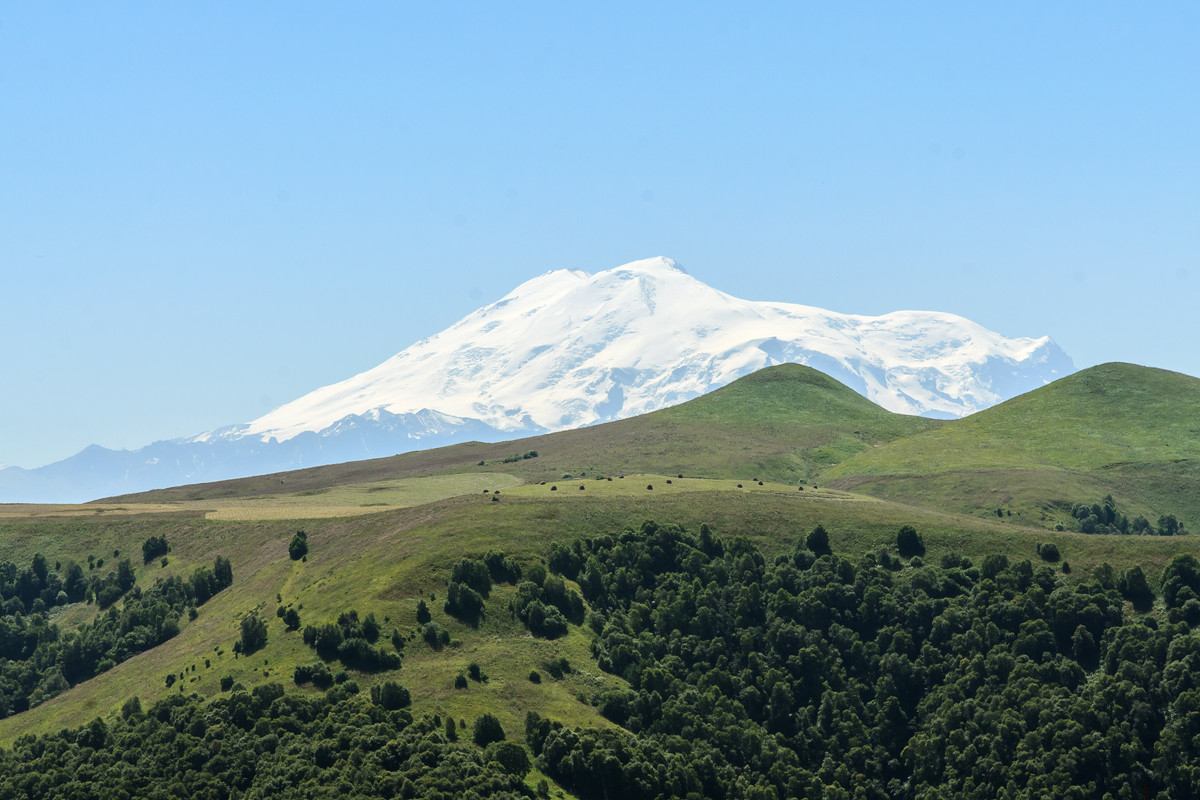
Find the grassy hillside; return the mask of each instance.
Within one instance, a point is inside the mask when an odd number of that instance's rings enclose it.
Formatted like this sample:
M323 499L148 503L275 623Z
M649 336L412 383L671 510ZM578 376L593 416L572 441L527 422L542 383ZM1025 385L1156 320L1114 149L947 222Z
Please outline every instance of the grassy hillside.
M0 558L23 563L40 551L55 559L85 561L89 554L135 553L149 535L167 536L173 547L167 565L137 566L139 586L171 573L184 576L221 553L233 561L234 584L204 605L178 636L29 711L0 722L0 744L23 733L55 730L114 713L134 693L146 704L179 690L217 696L219 678L228 675L249 688L272 680L291 685L292 669L318 659L274 614L277 606L295 605L305 625L332 622L342 611L374 612L386 635L396 626L406 637L416 637L415 605L423 598L454 639L449 647L434 651L418 638L410 639L398 678L413 692L414 712L450 714L468 721L485 709L497 714L508 730L519 730L526 710L552 711L555 718L584 726L608 725L589 701L617 679L600 671L589 655L590 632L582 628L555 642L534 638L504 612L513 587L498 586L486 603L490 613L477 629L461 623L441 611L447 577L459 558L501 548L527 565L544 556L551 543L615 532L649 519L679 522L694 531L704 522L725 535L746 534L771 556L791 550L819 522L829 530L834 551L853 558L880 546L894 546L899 525L913 525L923 534L931 562L952 551L980 560L991 552L1036 561L1036 543L1054 541L1079 577L1104 560L1121 569L1136 563L1154 578L1176 552L1200 553L1200 536L1177 539L1099 536L1041 531L1010 520L976 519L824 488L800 492L790 484L757 483L671 478L661 475L631 475L624 478L529 485L502 492L497 503L481 492L412 507L337 519L232 521L199 517L196 512L95 517L82 505L79 517L10 518L0 522ZM256 613L268 623L269 643L252 658L236 658L233 651L242 615ZM530 684L527 674L557 656L566 656L578 670L562 679ZM306 563L289 560L287 543L298 527L306 530L311 549ZM55 610L62 625L85 624L96 607L78 604ZM456 691L452 679L474 661L490 680ZM364 689L389 675L356 675ZM185 674L172 688L165 685L166 674Z
M79 506L8 506L0 510L0 559L26 565L39 552L53 563L105 558L90 574L102 575L151 536L165 536L173 547L165 565L136 558L138 586L149 587L158 577L185 576L222 554L233 562L234 584L181 620L179 635L23 713L0 721L0 747L24 733L53 731L115 714L133 694L147 705L174 692L220 695L219 680L227 676L250 688L273 681L310 694L290 681L295 666L314 663L318 656L275 615L278 607L296 608L304 625L329 623L349 609L376 615L388 642L393 627L406 639L404 665L397 673L353 674L363 690L392 677L411 689L414 714L435 713L469 721L484 710L498 715L506 730L518 732L529 709L581 727L610 727L593 704L600 693L623 682L600 669L590 650L596 634L584 625L555 641L534 638L506 611L517 590L508 584L494 587L483 623L474 628L442 612L447 579L459 559L503 549L526 567L545 557L550 545L619 532L649 519L750 537L769 559L792 550L818 522L828 528L834 552L855 559L879 547L895 547L898 527L911 524L923 535L931 564L953 551L979 562L990 553L1037 561L1037 544L1052 541L1073 569L1068 579L1077 582L1103 561L1120 570L1139 564L1154 583L1174 554L1200 554L1200 536L1176 538L1086 535L1045 529L1064 514L1062 502L1093 500L1110 491L1133 511L1175 511L1200 533L1196 464L1200 452L1200 380L1121 364L1095 368L964 420L948 423L891 414L813 369L787 365L762 371L690 403L621 422L501 444L470 443L423 453L147 493ZM250 613L263 618L269 631L267 646L249 658L234 653L242 619ZM451 634L451 644L436 650L420 639L415 610L422 599ZM98 611L92 604L55 607L51 615L66 631L89 623ZM308 561L291 561L287 543L299 528L307 531ZM490 678L456 690L453 679L473 662ZM554 657L568 658L575 670L555 680L545 666ZM535 449L537 458L506 460ZM541 671L542 683L529 681L530 670Z
M164 502L291 494L327 490L332 487L448 473L501 472L528 481L555 480L565 473L583 477L639 472L721 478L760 478L792 483L811 481L829 467L858 452L898 438L941 426L940 421L888 412L832 378L804 365L786 364L761 370L700 398L642 416L596 426L496 444L471 443L377 459L123 496L103 502ZM538 458L505 463L504 458L537 450Z
M1148 515L1175 513L1194 531L1200 527L1200 379L1156 369L1115 362L1088 369L974 415L855 455L830 469L824 477L836 485L885 497L905 497L909 502L946 503L948 508L967 513L991 513L997 507L1019 512L1031 520L1049 523L1065 521L1071 502L1094 502L1109 492L1130 512Z

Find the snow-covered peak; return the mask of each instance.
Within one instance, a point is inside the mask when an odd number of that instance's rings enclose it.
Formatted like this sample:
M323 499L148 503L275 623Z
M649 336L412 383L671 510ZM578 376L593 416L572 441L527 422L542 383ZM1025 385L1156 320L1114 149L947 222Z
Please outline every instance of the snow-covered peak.
M699 282L668 257L633 262L592 275L579 270L554 270L527 281L496 302L479 309L444 331L422 340L373 369L315 391L227 434L285 441L301 433L324 431L342 419L378 413L407 414L432 410L464 420L476 420L513 435L575 427L638 414L690 399L764 366L791 361L813 365L891 410L948 417L975 411L1074 371L1069 358L1048 339L1006 338L954 314L903 310L877 317L847 315L804 305L745 301Z

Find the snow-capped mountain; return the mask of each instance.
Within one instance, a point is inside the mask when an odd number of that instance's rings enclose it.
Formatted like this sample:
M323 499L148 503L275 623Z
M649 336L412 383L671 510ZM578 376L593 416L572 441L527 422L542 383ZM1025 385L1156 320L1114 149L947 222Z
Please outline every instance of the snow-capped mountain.
M128 452L89 448L71 459L33 471L0 470L0 499L64 499L63 491L30 495L33 484L70 485L73 499L372 457L473 439L496 441L624 418L688 400L763 367L794 361L818 368L892 411L941 417L964 416L1073 372L1072 360L1048 338L1007 338L951 313L900 311L877 317L849 315L797 304L745 301L709 287L666 258L652 258L594 274L573 270L553 270L529 281L438 334L422 340L373 369L304 396L253 421Z

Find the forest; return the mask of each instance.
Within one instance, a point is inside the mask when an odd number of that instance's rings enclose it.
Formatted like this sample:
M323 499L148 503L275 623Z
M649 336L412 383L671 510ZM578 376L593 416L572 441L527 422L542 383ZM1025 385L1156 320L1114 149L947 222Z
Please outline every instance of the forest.
M894 798L1189 797L1200 779L1200 564L1191 556L1176 556L1153 584L1138 566L1118 573L1103 563L1089 575L1064 577L1063 565L987 556L977 564L952 553L926 564L919 531L900 527L895 544L849 559L833 552L838 533L818 526L794 550L770 560L746 537L647 522L638 528L551 547L543 561L520 564L500 552L462 559L447 575L447 610L469 619L510 613L538 637L554 639L570 628L587 631L598 667L624 680L585 699L615 727L574 728L533 710L521 731L504 731L489 713L470 722L426 714L414 718L398 655L372 645L382 634L373 618L352 613L303 629L318 661L294 675L303 691L273 683L248 691L229 680L208 704L183 690L145 710L131 697L119 717L44 736L23 736L0 754L0 798L157 797L529 797L551 793L548 783L526 784L531 765L582 800L609 798ZM506 607L488 607L493 581L516 584L516 599ZM382 670L388 679L360 692L359 677ZM166 582L142 593L143 599L166 592ZM141 608L131 592L123 605Z

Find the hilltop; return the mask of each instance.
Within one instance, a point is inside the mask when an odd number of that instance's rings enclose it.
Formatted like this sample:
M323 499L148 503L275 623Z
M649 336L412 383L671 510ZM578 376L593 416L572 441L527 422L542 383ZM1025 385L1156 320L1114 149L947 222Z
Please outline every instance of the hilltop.
M905 497L911 502L948 502L955 511L989 513L998 507L1016 509L1042 522L1063 522L1072 502L1092 503L1108 493L1142 514L1177 513L1194 531L1200 524L1200 379L1159 369L1121 363L1110 363L1086 369L992 408L851 457L828 471L826 479L835 485L885 497Z

